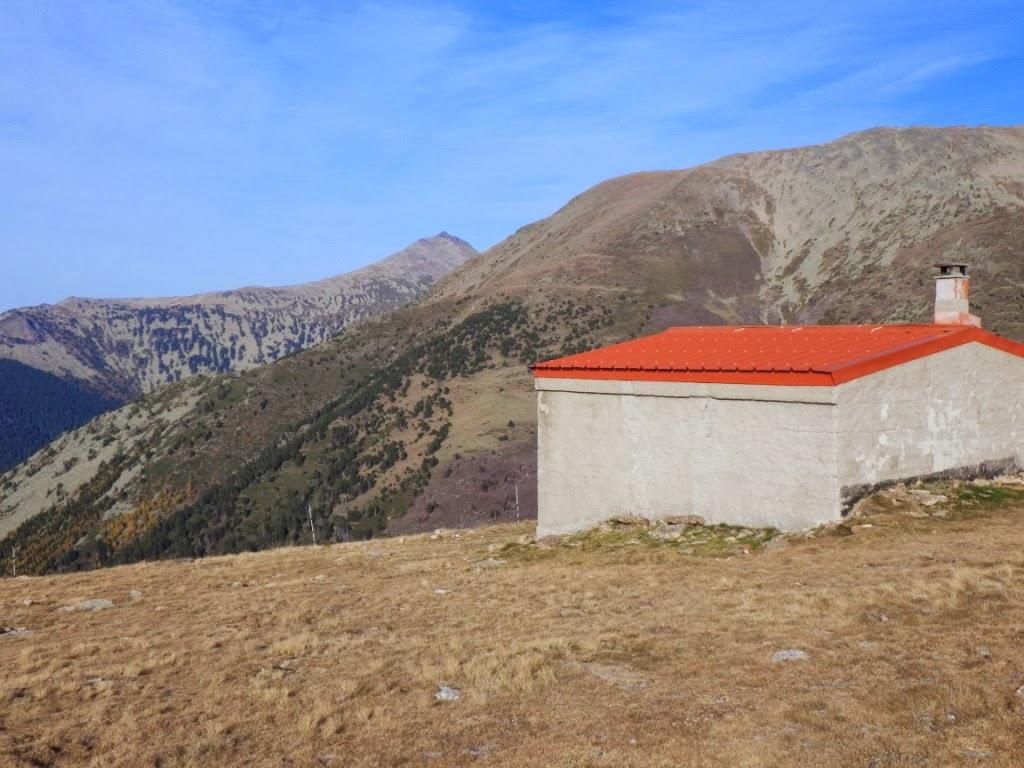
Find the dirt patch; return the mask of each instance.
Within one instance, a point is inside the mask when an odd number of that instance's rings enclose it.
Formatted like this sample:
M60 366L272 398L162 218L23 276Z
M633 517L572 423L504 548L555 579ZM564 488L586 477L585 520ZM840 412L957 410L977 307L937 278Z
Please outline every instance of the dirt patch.
M647 683L646 678L641 674L627 666L590 662L581 665L582 670L591 675L612 685L625 690L631 690L645 687Z
M391 521L387 529L388 534L406 534L444 528L469 528L499 522L537 519L536 450L534 444L515 444L503 450L481 452L470 455L456 455L448 465L436 472L428 487L406 515ZM518 509L515 501L518 487Z
M703 306L688 301L675 304L658 307L653 311L645 331L655 333L677 326L710 325L720 325L725 324L723 318Z

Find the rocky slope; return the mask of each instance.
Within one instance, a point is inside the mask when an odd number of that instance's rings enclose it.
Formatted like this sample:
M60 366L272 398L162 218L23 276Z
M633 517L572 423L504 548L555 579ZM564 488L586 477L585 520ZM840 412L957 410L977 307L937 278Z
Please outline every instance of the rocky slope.
M438 300L476 293L520 293L535 288L628 287L660 298L658 322L688 323L837 321L856 317L893 321L925 318L932 294L923 290L907 293L887 285L906 276L923 289L932 275L917 269L944 258L972 263L977 302L990 329L1024 338L1024 319L1013 301L1021 296L1006 287L1021 281L1021 211L1024 204L1024 127L879 129L848 136L828 144L791 150L740 154L687 170L635 174L606 181L575 198L552 217L525 227L453 276L434 297Z
M528 516L532 513L534 405L527 363L678 323L928 321L932 304L932 263L945 259L967 260L974 266L974 307L989 328L1018 339L1024 334L1024 128L876 129L817 147L734 156L690 170L639 174L612 180L585 192L549 218L526 227L447 277L421 301L371 324L363 324L318 347L238 376L202 377L93 422L0 478L0 534L27 520L6 544L20 543L31 569L63 569L155 557L236 551L309 538L310 511L320 538L340 539Z
M198 373L243 370L262 365L325 340L349 324L408 302L476 252L468 243L445 233L421 240L378 262L353 272L307 284L274 288L252 287L193 296L151 299L92 299L70 298L57 304L16 309L0 314L0 356L56 375L91 383L99 390L115 396L130 397Z

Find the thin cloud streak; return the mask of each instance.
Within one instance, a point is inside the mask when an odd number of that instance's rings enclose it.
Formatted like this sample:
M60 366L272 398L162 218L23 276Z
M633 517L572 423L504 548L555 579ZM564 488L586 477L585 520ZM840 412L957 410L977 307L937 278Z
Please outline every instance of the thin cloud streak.
M0 165L9 183L0 186L0 208L10 217L0 236L6 279L0 286L0 308L79 295L190 293L251 283L295 283L351 269L444 228L484 247L553 210L594 182L629 171L692 165L728 153L822 141L879 123L1021 121L1024 114L957 112L958 100L940 92L945 81L977 72L981 91L986 68L1021 65L1021 45L1001 18L1010 6L993 2L989 8L881 3L806 13L804 4L777 3L764 15L732 3L697 5L652 4L638 14L537 10L528 22L491 4L317 4L98 1L82 6L39 0L14 0L0 7Z

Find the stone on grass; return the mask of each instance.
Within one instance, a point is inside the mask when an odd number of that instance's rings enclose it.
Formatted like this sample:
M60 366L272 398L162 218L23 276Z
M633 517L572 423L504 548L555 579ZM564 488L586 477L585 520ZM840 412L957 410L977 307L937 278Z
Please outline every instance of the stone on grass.
M445 685L440 685L434 696L435 700L443 702L451 702L458 701L461 697L461 693L458 689Z
M920 490L914 489L907 491L913 498L924 506L929 507L949 501L947 496L940 494L934 494L927 490Z
M802 650L798 649L785 649L774 652L771 658L772 662L780 662L802 660L809 659L809 654Z
M683 535L680 529L674 526L656 528L650 532L650 537L660 540L666 540L670 541L679 540Z
M32 635L32 630L22 627L4 627L0 626L0 636L9 637L26 637Z
M497 558L489 558L475 562L474 565L478 568L483 569L487 569L499 567L505 563L505 561Z
M73 605L64 606L62 610L67 611L80 611L95 612L109 608L114 607L114 602L108 599L95 598L81 601Z

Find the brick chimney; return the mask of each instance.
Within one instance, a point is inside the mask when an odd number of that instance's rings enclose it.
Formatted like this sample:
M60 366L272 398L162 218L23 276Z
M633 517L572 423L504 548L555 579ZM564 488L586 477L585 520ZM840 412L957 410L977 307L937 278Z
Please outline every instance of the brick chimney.
M934 323L938 325L969 325L981 327L981 319L969 312L969 288L968 265L963 263L939 263L940 274L936 278L936 294L934 316Z

